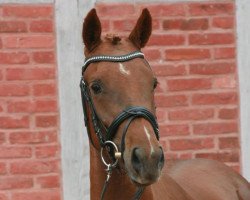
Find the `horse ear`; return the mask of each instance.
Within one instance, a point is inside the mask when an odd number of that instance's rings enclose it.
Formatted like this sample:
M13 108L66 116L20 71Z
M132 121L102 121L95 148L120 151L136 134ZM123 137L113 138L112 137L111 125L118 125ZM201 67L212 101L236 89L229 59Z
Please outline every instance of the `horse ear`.
M145 8L146 9L143 9L142 13L137 22L136 25L132 31L129 36L129 39L139 48L141 48L145 46L146 44L147 43L152 31L152 19L149 10Z
M95 9L92 9L87 15L85 19L83 24L82 35L83 41L87 50L91 51L92 50L101 42L101 23Z

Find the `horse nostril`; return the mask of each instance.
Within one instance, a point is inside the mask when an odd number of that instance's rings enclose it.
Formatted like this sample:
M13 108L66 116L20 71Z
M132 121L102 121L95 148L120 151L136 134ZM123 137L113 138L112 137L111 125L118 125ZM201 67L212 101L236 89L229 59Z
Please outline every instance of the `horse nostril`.
M140 169L142 168L141 155L142 153L140 149L138 148L134 148L132 152L131 161L133 167L136 172L139 173Z

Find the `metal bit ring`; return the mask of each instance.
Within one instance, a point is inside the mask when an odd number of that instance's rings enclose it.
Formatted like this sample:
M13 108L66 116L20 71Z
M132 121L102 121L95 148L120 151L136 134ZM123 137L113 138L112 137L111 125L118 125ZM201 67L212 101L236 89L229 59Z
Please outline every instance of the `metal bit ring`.
M107 144L111 144L114 148L115 149L115 153L119 153L118 147L117 146L114 142L110 141L106 141L105 140L104 145L101 149L101 157L102 161L107 167L111 166L112 168L116 166L118 162L119 159L117 157L114 163L110 163L108 164L105 160L103 156L103 150Z

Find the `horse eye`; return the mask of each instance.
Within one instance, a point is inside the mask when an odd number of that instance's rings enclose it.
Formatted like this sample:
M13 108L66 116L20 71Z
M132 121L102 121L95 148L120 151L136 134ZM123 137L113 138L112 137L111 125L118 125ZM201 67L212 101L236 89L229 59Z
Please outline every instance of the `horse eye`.
M99 83L93 83L91 86L91 88L94 93L94 94L98 94L102 92L102 89Z

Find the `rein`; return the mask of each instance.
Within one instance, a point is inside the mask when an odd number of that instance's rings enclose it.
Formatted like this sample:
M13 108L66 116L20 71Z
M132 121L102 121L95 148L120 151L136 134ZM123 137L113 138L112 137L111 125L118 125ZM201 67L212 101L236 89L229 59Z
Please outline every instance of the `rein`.
M87 129L89 139L92 145L97 149L93 142L90 131L88 115L87 110L89 109L91 116L91 120L97 137L101 148L101 157L103 162L106 166L107 176L101 195L101 200L104 198L104 195L113 170L117 166L118 160L121 156L123 159L123 153L125 149L125 139L127 131L132 121L137 118L143 118L147 120L152 126L154 130L157 140L159 140L159 133L158 124L155 115L150 112L147 108L139 106L132 106L124 109L113 121L109 127L105 126L100 118L97 113L92 99L90 93L88 85L84 79L84 73L89 65L96 62L125 62L136 58L140 58L144 59L144 55L141 51L136 51L125 55L115 56L111 56L103 55L86 58L84 64L82 68L82 77L80 83L81 94L85 125ZM118 127L127 119L123 132L121 143L121 151L120 153L116 145L112 140L116 134ZM108 152L113 161L114 162L109 164L104 160L103 153L103 149L108 146L109 147ZM144 190L144 187L139 187L136 193L133 198L133 200L139 200ZM115 155L113 154L111 153L111 149L115 150Z

